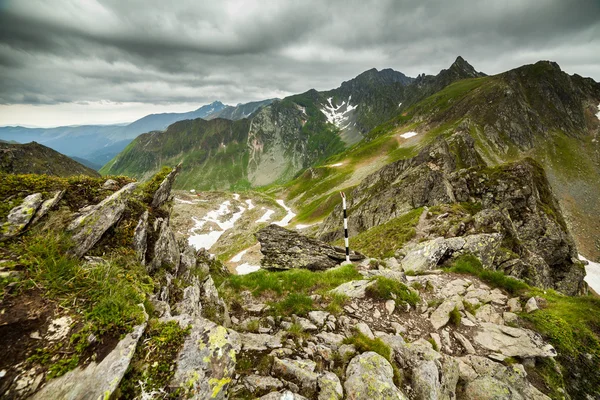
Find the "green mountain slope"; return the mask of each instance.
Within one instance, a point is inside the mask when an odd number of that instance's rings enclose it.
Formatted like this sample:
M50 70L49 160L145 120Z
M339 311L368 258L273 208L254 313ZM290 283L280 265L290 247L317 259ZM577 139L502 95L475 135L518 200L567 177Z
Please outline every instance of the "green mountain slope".
M85 175L93 177L99 177L99 174L94 170L85 166L74 160L47 147L34 142L26 144L13 144L2 142L0 145L0 172L15 174L43 174L64 177L80 175Z

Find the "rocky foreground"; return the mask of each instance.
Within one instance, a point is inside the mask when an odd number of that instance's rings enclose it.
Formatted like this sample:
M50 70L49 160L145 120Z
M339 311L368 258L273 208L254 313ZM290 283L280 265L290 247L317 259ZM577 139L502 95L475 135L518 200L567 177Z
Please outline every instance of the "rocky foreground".
M257 234L264 246L263 271L243 276L230 276L221 263L176 238L170 226L170 190L179 168L175 168L144 184L119 180L66 183L62 190L21 194L21 203L9 210L2 228L2 276L9 279L1 302L0 341L7 354L0 363L0 396L11 399L187 398L200 399L522 399L576 398L583 393L597 397L596 376L585 371L600 360L597 346L591 343L577 355L546 331L544 336L534 330L555 302L570 298L554 292L551 297L519 280L486 275L502 240L498 232L465 234L407 243L393 258L377 259L354 255L355 263L341 265L340 249L272 225ZM43 239L57 230L69 233L61 240L69 244L64 252L52 253L53 242ZM51 285L58 278L68 289L73 281L81 285L65 291ZM95 189L80 197L71 194L86 185ZM438 216L425 209L423 220L439 221ZM45 278L43 267L56 272L52 281ZM94 294L105 280L110 282L99 297ZM463 275L465 265L475 274ZM57 273L55 265L69 265ZM55 260L48 265L43 257ZM86 279L96 279L91 287Z

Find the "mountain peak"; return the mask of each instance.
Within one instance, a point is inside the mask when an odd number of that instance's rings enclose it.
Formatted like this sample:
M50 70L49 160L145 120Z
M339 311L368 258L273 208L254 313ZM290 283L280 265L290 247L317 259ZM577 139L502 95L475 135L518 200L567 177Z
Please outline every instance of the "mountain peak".
M474 67L469 63L461 56L459 55L451 66L448 70L456 73L460 76L464 78L477 77L481 77L486 75L482 73L477 71L476 71Z

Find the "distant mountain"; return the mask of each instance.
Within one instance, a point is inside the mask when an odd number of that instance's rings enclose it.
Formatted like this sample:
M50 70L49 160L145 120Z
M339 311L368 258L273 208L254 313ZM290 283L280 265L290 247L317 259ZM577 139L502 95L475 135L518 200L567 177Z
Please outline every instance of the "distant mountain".
M15 174L42 174L59 176L64 177L80 175L86 175L94 177L100 176L97 172L52 149L34 142L26 144L14 144L0 143L0 172Z
M363 139L367 133L382 122L398 115L409 94L416 100L420 87L415 85L415 79L390 69L381 70L371 69L344 83L339 88L321 92L313 90L274 101L252 113L239 108L236 113L226 109L215 115L240 116L245 115L249 118L232 123L217 118L208 122L195 120L175 123L165 131L142 135L100 170L102 174L125 174L144 179L155 173L162 164L173 165L183 161L183 170L176 184L180 187L200 189L244 188L287 181L302 170L318 163ZM474 69L466 63L453 65L422 87L426 89L456 80L472 76Z
M233 120L238 120L243 118L247 118L259 109L270 104L277 99L268 99L265 100L243 104L239 104L235 106L228 106L216 112L210 114L204 119L208 119L223 118Z
M97 171L103 166L101 165L82 158L78 157L70 157L70 158L79 163L87 167L96 171Z
M71 156L83 158L97 164L103 165L121 151L136 137L141 133L164 130L173 123L181 120L201 118L209 118L216 113L222 113L221 118L239 119L249 115L265 104L269 104L271 100L234 106L227 106L218 101L201 107L194 111L183 113L173 113L151 114L126 125L95 125L69 126L53 128L27 128L18 126L0 127L0 139L22 143L34 141L45 145L61 153Z

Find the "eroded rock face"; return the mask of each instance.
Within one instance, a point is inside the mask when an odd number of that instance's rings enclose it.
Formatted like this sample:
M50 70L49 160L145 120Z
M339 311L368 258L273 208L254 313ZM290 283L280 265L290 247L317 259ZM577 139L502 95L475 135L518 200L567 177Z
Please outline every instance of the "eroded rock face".
M338 248L317 240L309 238L298 233L284 228L277 225L272 224L260 230L256 235L261 245L261 251L265 257L261 260L261 266L266 269L271 269L284 270L298 268L302 268L312 270L323 270L332 268L339 264L345 260L345 250ZM350 260L360 260L365 258L361 255L351 253Z
M128 195L138 186L138 183L130 183L108 197L98 204L91 207L83 214L78 217L68 226L67 230L72 232L72 240L75 245L73 251L76 256L81 257L95 245L105 232L117 222L121 217L125 209Z
M395 385L393 381L393 371L392 367L388 361L377 353L371 352L367 352L353 358L348 365L346 372L346 379L344 386L347 398L357 400L387 400L391 399L406 400L408 399Z
M142 214L139 220L134 232L133 243L133 247L136 252L138 259L142 265L145 265L146 252L147 248L147 241L148 219L149 214L147 210Z
M151 264L149 266L151 270L155 270L161 267L167 267L170 271L177 272L181 258L177 241L173 232L169 225L169 220L166 219L161 222L159 235L154 247L154 257Z
M275 357L273 363L272 374L283 379L296 383L300 389L300 394L310 397L314 396L317 392L317 382L319 374L315 372L316 364L310 360L300 360L282 359Z
M191 333L186 339L177 359L177 366L175 374L171 382L171 386L180 388L184 397L198 400L213 399L227 399L228 388L235 371L236 357L241 348L241 341L237 332L229 330L201 317L193 321Z
M37 211L34 218L31 222L32 225L36 224L39 220L45 216L51 209L55 207L65 194L65 190L61 190L56 192L48 199L44 201Z
M167 175L154 194L151 206L155 208L159 207L166 201L167 201L171 193L172 186L178 173L180 172L181 166L182 164L180 163Z
M51 380L43 388L30 398L34 400L61 399L102 399L109 398L117 388L127 369L135 352L136 346L146 327L146 323L135 327L132 332L119 342L115 348L98 364L93 362L83 369L79 367L58 378Z
M42 193L37 193L28 196L23 200L22 204L12 209L9 213L6 222L0 227L0 241L18 235L27 226L42 203Z
M484 268L500 270L541 288L553 288L570 295L582 293L584 270L578 259L574 241L569 232L559 206L541 166L531 158L495 167L487 167L475 149L473 140L467 133L459 132L447 139L440 138L425 148L414 158L395 162L366 177L351 195L348 205L350 236L354 235L391 220L419 207L461 204L476 205L473 214L452 223L449 229L440 231L444 238L436 238L434 230L426 236L432 240L417 244L410 244L399 251L407 257L402 260L402 267L408 271L422 271L434 268L449 257L472 252L482 261ZM321 226L319 236L322 240L331 241L342 237L338 227L342 212L338 205ZM422 228L441 226L432 221Z

